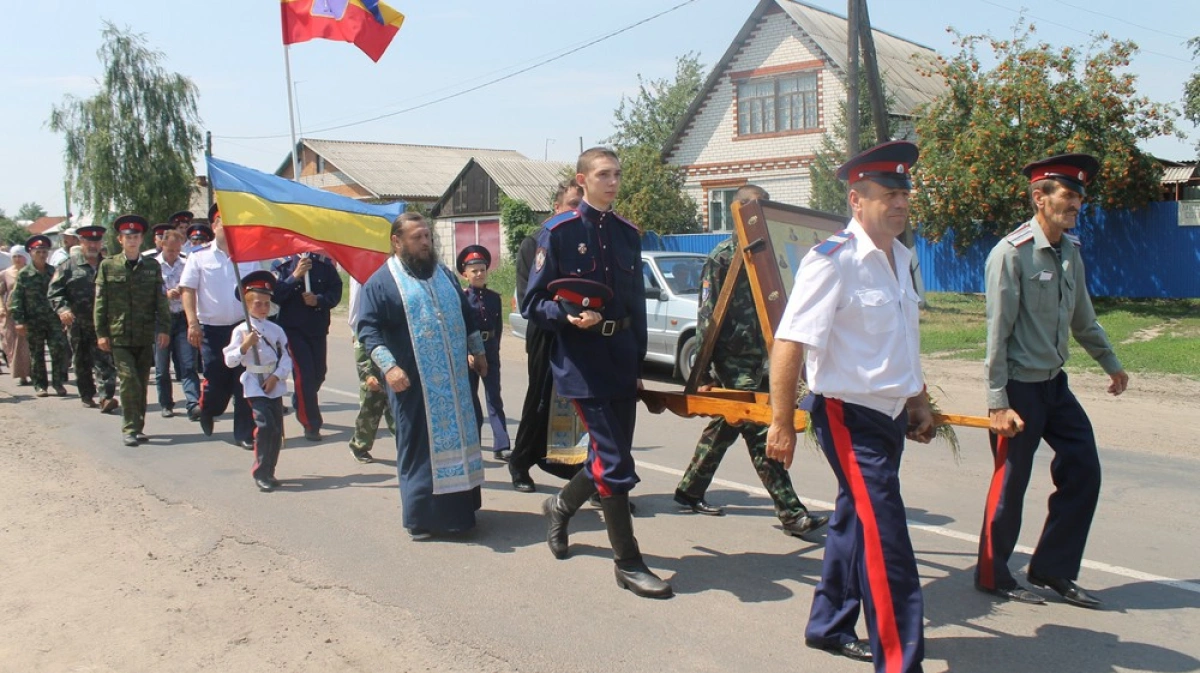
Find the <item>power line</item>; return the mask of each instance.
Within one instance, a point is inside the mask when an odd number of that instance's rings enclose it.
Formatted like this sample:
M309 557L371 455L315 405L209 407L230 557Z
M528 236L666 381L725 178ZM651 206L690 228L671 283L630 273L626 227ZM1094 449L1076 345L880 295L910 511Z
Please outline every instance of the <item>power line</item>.
M1118 21L1124 24L1148 31L1183 40L1190 39L1186 36L1183 36L1147 26L1144 26L1131 22L1126 18L1114 16L1085 7L1066 2L1065 0L1057 0L1059 3L1080 11L1082 11Z
M1010 7L988 0L978 0L979 2L1034 19L1040 23L1052 25L1090 37L1094 37L1094 34L1074 27L1030 14L1025 14L1024 10L1016 10ZM1154 55L1184 63L1191 63L1190 60L1159 52L1140 48L1138 52Z
M472 87L433 99L427 102L357 121L310 130L309 133L322 133L370 123L421 109L474 92L562 59L568 56L610 39L693 3L698 0L685 0L667 9L589 41L556 55L544 59L506 75L494 78ZM214 136L214 138L224 140L261 140L290 138L290 133L256 136Z

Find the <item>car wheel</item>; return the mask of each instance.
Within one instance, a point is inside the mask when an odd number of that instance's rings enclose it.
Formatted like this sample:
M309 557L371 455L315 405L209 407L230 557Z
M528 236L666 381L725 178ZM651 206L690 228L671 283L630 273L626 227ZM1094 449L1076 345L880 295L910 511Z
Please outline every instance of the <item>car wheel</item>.
M699 339L695 333L688 333L686 337L679 349L677 354L676 367L681 378L685 381L689 379L693 367L699 350Z

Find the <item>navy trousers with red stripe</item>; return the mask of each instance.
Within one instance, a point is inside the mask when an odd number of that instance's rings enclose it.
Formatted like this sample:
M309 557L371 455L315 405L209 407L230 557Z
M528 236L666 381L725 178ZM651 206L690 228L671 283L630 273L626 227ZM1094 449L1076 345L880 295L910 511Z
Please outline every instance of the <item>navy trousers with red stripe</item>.
M636 418L637 397L623 399L595 398L573 400L589 434L589 446L586 467L594 482L601 497L629 493L639 480L636 474L632 450L633 437Z
M286 330L289 354L293 363L293 402L297 415L297 419L308 432L318 432L323 426L323 418L319 406L318 393L327 375L327 334L308 334L299 330Z
M828 529L821 580L816 589L805 637L813 645L839 646L857 639L855 628L861 604L866 616L868 635L876 671L891 673L919 673L924 655L923 600L917 566L908 531L904 504L900 495L899 469L907 422L906 412L893 419L872 409L816 395L810 417L820 444L840 484L835 509Z
M1017 583L1008 566L1020 533L1024 497L1031 475L1035 453L1043 438L1054 452L1050 473L1056 489L1049 499L1049 513L1029 567L1030 572L1041 577L1077 579L1100 490L1101 469L1092 427L1084 410L1069 388L1066 372L1042 383L1009 381L1006 387L1011 408L1024 420L1025 429L1010 439L990 434L995 469L985 508L975 580L980 586L990 589L1015 587Z
M230 368L225 365L223 350L229 343L235 326L218 326L202 325L203 335L201 353L204 374L199 403L201 413L214 418L224 414L232 397L234 410L233 434L236 442L248 442L253 440L254 426L251 407L245 401L240 377L245 367Z

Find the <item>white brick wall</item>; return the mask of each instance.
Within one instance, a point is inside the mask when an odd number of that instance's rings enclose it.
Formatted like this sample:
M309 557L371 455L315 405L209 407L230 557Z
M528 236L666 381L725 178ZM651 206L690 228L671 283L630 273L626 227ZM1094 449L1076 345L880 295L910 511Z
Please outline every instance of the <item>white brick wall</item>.
M827 62L818 72L818 88L821 132L734 141L737 132L734 99L734 85L728 74L823 60L823 55L785 13L777 12L765 15L741 49L733 58L684 133L669 159L670 163L689 168L684 190L700 204L702 217L707 220L706 193L700 183L721 180L743 179L760 185L769 192L773 200L807 207L810 190L807 159L817 152L825 131L836 121L840 102L846 97L845 87ZM790 159L785 162L770 161L778 159Z

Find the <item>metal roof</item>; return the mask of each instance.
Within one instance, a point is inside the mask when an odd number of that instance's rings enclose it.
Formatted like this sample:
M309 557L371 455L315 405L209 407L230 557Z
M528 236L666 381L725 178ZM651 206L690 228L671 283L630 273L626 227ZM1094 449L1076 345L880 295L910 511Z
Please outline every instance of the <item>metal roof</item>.
M945 82L937 77L922 76L919 71L920 66L932 70L938 57L933 49L872 27L872 31L880 73L889 92L895 99L890 114L910 116L919 105L931 102L946 90ZM826 59L837 68L839 76L844 80L848 62L848 21L846 17L794 0L778 0L778 4L799 27L812 39L825 55Z
M375 198L388 199L437 200L470 158L495 158L524 159L524 156L514 150L507 150L313 139L301 139L301 143L333 165L339 172L371 193ZM289 165L291 158L290 154L278 170L277 174ZM328 178L314 176L312 180L323 181ZM308 183L310 178L304 178L302 182Z
M571 167L569 163L524 159L498 158L490 156L470 158L448 185L436 204L429 210L436 218L458 188L460 182L473 166L478 165L496 184L499 189L510 198L524 201L536 212L549 212L551 201L558 185L564 178L564 173Z
M1196 164L1175 165L1163 165L1163 175L1161 181L1164 184L1171 184L1184 183L1188 182L1194 178L1196 173Z

